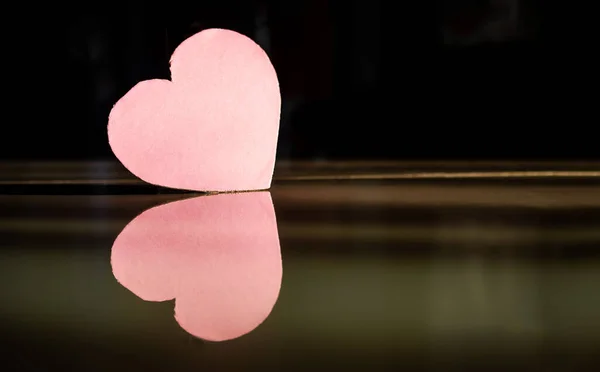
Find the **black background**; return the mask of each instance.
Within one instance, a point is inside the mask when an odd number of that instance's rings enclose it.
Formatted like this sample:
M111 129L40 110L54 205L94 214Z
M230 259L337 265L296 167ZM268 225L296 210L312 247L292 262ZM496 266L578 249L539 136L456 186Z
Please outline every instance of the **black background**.
M521 39L462 47L444 45L442 30L455 15L485 10L487 1L374 1L296 0L292 1L248 0L197 0L193 2L150 2L138 1L47 4L23 3L5 12L4 86L6 95L0 151L1 159L88 159L113 158L106 137L107 116L113 104L137 82L151 78L169 78L168 62L172 51L182 40L203 29L215 27L232 29L252 37L267 50L279 74L283 100L282 123L278 158L487 159L491 158L564 159L600 159L600 149L593 131L598 122L595 110L596 70L592 22L585 21L588 10L531 0L521 0L524 18L534 31ZM257 14L265 14L270 44L257 36Z

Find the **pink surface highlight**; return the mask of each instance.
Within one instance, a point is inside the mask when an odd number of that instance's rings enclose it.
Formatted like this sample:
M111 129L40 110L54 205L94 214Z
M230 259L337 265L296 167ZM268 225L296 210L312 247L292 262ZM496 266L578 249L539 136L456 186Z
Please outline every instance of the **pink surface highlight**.
M233 31L210 28L185 40L175 51L171 60L172 81L159 79L140 82L115 104L109 116L108 137L113 153L129 171L146 182L165 187L198 191L231 191L268 189L272 182L279 128L281 99L276 72L267 55L254 41Z
M145 301L163 301L175 299L175 318L182 328L194 336L208 341L223 341L237 338L254 330L268 317L278 298L282 279L282 261L275 213L270 194L266 192L214 195L179 201L152 208L142 213L127 225L114 242L111 257L113 273L118 282Z

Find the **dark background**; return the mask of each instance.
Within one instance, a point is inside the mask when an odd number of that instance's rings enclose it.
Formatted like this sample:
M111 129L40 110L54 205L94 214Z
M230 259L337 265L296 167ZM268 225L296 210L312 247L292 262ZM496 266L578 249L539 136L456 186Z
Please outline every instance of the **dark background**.
M106 135L107 116L113 104L140 80L169 77L169 56L182 40L203 29L215 27L232 29L250 36L267 50L279 74L283 100L282 123L278 158L482 159L497 158L559 159L600 159L600 149L593 129L598 121L593 109L596 71L590 23L585 21L586 9L566 9L566 5L532 0L519 1L518 22L509 27L517 37L484 38L465 44L466 35L476 35L498 12L485 0L426 1L244 0L196 0L192 2L154 2L134 1L35 5L27 3L12 11L5 7L4 93L13 96L5 105L0 150L1 159L89 159L112 158ZM464 43L447 41L449 29Z

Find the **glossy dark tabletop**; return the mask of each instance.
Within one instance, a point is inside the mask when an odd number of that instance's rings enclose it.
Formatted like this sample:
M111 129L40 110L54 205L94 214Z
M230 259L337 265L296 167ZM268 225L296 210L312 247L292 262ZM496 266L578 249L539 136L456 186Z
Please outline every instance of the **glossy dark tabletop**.
M175 226L212 226L226 208L236 220L236 196L189 194L146 185L114 163L90 163L6 163L0 165L0 270L2 301L0 305L0 333L3 343L2 370L37 371L67 371L346 370L463 370L468 369L568 371L596 370L600 363L600 163L401 163L379 162L327 163L278 163L270 195L275 209L271 217L267 201L264 218L276 217L283 275L276 303L262 324L241 337L222 342L202 341L185 330L174 317L174 301L146 301L116 278L114 256L113 243L131 221L147 209L177 201L209 212L164 221ZM215 233L238 242L250 242L260 225L252 217L241 220ZM173 235L163 254L173 256L174 247L189 237ZM244 198L253 204L258 196L254 194Z

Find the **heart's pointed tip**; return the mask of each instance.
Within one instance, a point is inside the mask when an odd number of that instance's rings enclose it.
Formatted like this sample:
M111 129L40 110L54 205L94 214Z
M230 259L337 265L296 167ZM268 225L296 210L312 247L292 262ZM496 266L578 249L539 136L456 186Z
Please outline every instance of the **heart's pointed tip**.
M177 187L177 189L190 191L204 193L211 195L222 194L237 194L257 192L268 192L271 188L270 184L266 186L255 186L247 185L249 186L227 187L228 186L220 187L196 187L192 188L188 187Z
M256 192L266 192L270 191L272 184L271 180L263 182L251 184L252 183L223 184L190 182L184 178L165 178L159 177L160 180L155 179L152 174L148 174L135 170L139 167L129 165L126 155L121 156L118 146L113 146L109 130L109 145L117 161L132 175L141 181L147 184L176 191L187 192L195 192L209 195L220 194L236 194ZM168 179L168 183L163 181Z
M234 194L269 191L272 186L272 176L257 180L249 174L241 178L224 180L222 182L210 181L211 177L207 174L205 179L191 179L183 177L175 178L170 178L168 182L159 182L144 175L131 172L145 182L156 186L168 188L174 190L202 193L211 195L216 194ZM258 166L256 172L250 172L253 174L258 174Z
M135 177L148 184L154 186L182 192L193 192L208 195L235 194L266 192L271 191L271 185L266 186L260 186L252 187L254 186L240 187L210 187L200 186L178 185L152 181L138 175L128 169Z
M207 190L201 191L197 190L197 192L203 192L209 195L231 194L253 193L254 192L266 192L270 191L270 187L266 187L268 188L251 188L247 189L231 190L217 191Z

